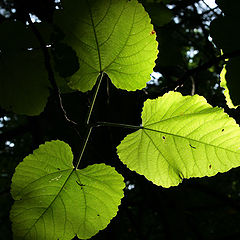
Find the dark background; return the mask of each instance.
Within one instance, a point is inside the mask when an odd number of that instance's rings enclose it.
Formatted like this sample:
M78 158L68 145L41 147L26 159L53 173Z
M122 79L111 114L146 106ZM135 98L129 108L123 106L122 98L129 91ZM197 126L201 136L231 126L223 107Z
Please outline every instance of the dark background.
M127 169L116 156L116 147L125 136L133 130L108 127L98 127L93 130L85 153L79 168L96 163L105 163L115 167L124 177L126 183L125 194L118 213L105 230L99 232L93 239L124 239L153 240L157 239L170 240L180 239L191 240L202 240L240 239L240 168L235 169L223 174L218 174L214 177L208 178L184 180L178 187L172 187L168 189L156 186L143 177ZM222 89L219 85L219 76L224 62L219 60L220 51L210 39L210 24L213 19L221 17L223 13L218 7L211 9L204 1L196 0L164 0L162 1L141 1L151 17L159 44L159 56L154 70L162 74L161 78L150 81L145 89L134 92L129 92L115 88L109 79L105 76L101 85L92 117L90 122L105 121L137 125L141 123L141 111L144 101L148 98L155 98L162 95L168 91L176 89L185 95L198 94L204 96L211 105L221 107L239 123L239 109L230 110L226 105ZM63 105L69 118L78 123L77 130L65 120L61 110L58 106L56 96L52 94L43 113L34 117L19 115L0 109L0 239L12 239L11 226L9 218L9 212L13 201L10 194L10 188L11 178L18 163L40 145L46 141L57 139L67 142L72 148L74 155L78 156L83 139L77 133L83 136L86 128L84 124L94 89L88 93L74 92L62 94ZM44 22L51 23L54 10L62 5L59 1L47 0L0 0L0 24L8 19L15 19L26 23L26 13L31 13L34 18Z

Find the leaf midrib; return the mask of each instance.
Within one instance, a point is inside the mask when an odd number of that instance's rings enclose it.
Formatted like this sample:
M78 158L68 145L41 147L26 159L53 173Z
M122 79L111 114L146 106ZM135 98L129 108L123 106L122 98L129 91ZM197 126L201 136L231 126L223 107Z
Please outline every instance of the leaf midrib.
M149 127L150 126L164 122L173 120L173 119L175 120L176 118L176 121L180 121L179 118L183 118L194 117L196 116L197 117L200 115L209 115L207 114L211 115L214 113L210 112L207 112L207 110L211 111L213 109L209 108L205 108L207 109L203 109L202 112L191 113L187 113L182 115L173 116L173 117L171 116L165 119L162 119L158 121L148 124L148 123L150 119L149 119L145 122L145 126ZM216 108L216 110L220 111L221 109ZM218 111L214 112L215 113ZM215 119L218 120L220 119Z
M53 199L49 205L43 212L35 221L29 229L25 234L23 237L25 239L26 236L37 223L40 219L50 208L58 197L62 191L64 187L75 170L75 168L73 168L69 175L66 179L59 191L56 195L54 199Z
M183 136L176 134L163 131L159 130L152 129L144 127L141 129L139 130L147 130L160 133L168 135L175 137L178 137L189 141L193 141L201 144L210 146L216 148L221 149L225 151L232 152L230 153L239 154L240 156L240 152L236 152L232 150L219 146L214 145L209 143L205 143L205 142L194 139L184 136ZM149 135L145 133L147 136Z
M17 196L19 196L19 193L23 191L30 185L40 180L41 180L41 179L54 174L59 173L60 173L71 170L73 168L68 168L70 169L66 169L50 173L40 177L41 178L38 178L35 180L31 182L30 182L19 191L16 195ZM13 198L16 200L18 199Z
M86 1L88 8L90 16L91 21L94 34L94 36L96 44L98 55L99 63L99 67L100 71L98 72L102 72L102 70L101 55L99 46L98 37L97 39L96 29L94 24L93 17L90 5L88 1L89 0L86 0Z

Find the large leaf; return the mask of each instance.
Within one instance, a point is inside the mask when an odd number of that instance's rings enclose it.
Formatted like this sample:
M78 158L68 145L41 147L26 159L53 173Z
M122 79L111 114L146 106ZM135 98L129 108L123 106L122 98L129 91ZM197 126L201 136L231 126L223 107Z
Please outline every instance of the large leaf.
M116 87L128 90L133 90L140 89L146 86L146 83L150 78L154 65L154 61L157 56L157 46L156 35L150 22L150 19L141 4L134 0L129 1L125 0L81 0L66 0L62 2L63 10L56 13L55 17L55 21L66 35L64 41L76 51L79 58L80 68L70 79L69 85L74 89L85 91L91 90L96 82L99 73L106 72Z
M12 180L11 192L15 202L11 211L11 219L13 223L13 231L15 239L23 239L27 240L42 239L71 239L76 235L82 239L87 239L94 235L100 230L105 228L111 219L116 215L123 193L124 184L122 176L117 173L112 167L101 164L92 165L80 170L75 170L72 164L73 156L70 148L66 143L59 141L52 141L40 146L34 153L27 156L17 168Z
M34 115L38 115L43 111L48 99L50 84L47 71L45 67L44 57L38 41L32 31L22 23L15 21L6 21L0 25L0 31L2 35L0 42L0 106L5 109L19 114ZM49 25L44 24L34 26L39 30L46 43L49 43L50 33ZM61 89L66 89L66 83L63 78L59 78L59 74L55 73L55 79Z
M240 165L240 129L235 120L231 118L220 108L213 108L208 104L204 98L197 95L193 96L183 96L179 93L174 92L170 92L154 100L147 100L144 105L142 115L142 128L126 137L117 148L118 154L122 162L126 164L131 169L143 175L154 183L165 187L176 186L185 178L209 176L213 176L219 172L225 172L232 168Z
M40 48L37 40L30 30L25 27L25 25L19 22L8 21L0 25L0 31L3 36L0 40L0 51L1 49L0 58L0 104L4 109L12 111L19 114L36 115L40 114L43 110L46 104L49 93L49 84L44 66L44 62L43 57L40 51L28 51L27 48Z

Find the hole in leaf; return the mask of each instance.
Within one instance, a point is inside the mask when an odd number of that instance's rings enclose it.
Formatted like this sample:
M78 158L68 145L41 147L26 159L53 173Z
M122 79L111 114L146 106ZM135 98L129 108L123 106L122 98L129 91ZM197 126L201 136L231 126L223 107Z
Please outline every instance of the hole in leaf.
M97 214L98 217L101 215Z
M190 144L189 145L190 147L194 149L196 149L196 147L195 147Z
M57 170L62 170L59 168L57 168Z
M222 129L222 133L224 130L225 129Z
M162 138L164 141L166 139L164 135Z
M210 170L212 167L210 163L209 168Z

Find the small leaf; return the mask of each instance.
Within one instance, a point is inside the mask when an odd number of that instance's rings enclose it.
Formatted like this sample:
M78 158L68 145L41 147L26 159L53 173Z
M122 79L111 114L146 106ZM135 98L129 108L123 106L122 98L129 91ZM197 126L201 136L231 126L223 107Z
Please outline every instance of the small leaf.
M237 66L236 70L238 71L231 71L232 67L234 70L234 65L231 64L232 60L230 60L230 66L228 63L228 76L225 74L227 73L226 66L225 64L220 74L220 86L225 89L224 91L225 99L226 97L226 102L229 108L237 108L240 103L239 92L238 72L240 66L240 62L239 60ZM233 104L232 98L234 99L234 103L236 104ZM235 59L232 61L236 61ZM228 81L226 78L228 77ZM230 90L229 88L228 86L230 86Z
M116 214L122 198L124 185L122 176L116 172L113 168L104 164L96 164L80 170L75 170L72 164L73 156L70 148L66 143L59 141L52 141L44 144L23 160L18 166L12 180L11 193L15 201L10 214L13 225L14 239L50 239L54 240L59 239L71 239L76 235L81 239L88 239L107 226L109 222Z
M141 4L134 0L129 1L125 0L104 0L92 1L66 0L62 2L63 10L56 13L55 18L55 23L62 29L66 36L64 41L75 50L79 58L80 69L74 75L70 77L70 87L82 91L90 91L96 82L99 73L106 72L116 87L128 90L133 90L140 89L146 86L146 82L150 80L150 75L155 65L154 61L157 57L158 52L157 47L156 34L152 34L153 27L150 23L150 19Z
M197 95L193 96L183 96L179 93L175 92L170 92L154 100L147 100L144 104L142 115L142 121L143 128L127 136L117 148L119 159L131 169L142 175L156 184L164 187L177 186L184 178L212 176L220 172L225 172L234 167L240 166L240 129L235 120L231 118L220 108L214 108L206 102L204 98Z

